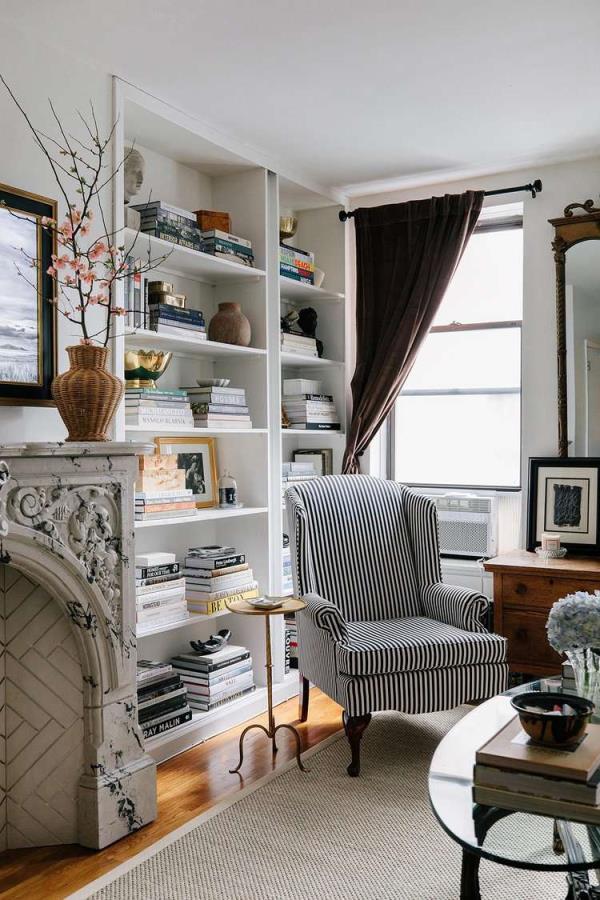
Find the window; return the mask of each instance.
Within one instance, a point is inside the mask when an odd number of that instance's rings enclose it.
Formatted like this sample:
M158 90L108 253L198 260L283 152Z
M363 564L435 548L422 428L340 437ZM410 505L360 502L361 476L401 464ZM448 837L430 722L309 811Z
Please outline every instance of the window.
M395 406L391 427L393 475L398 482L427 486L517 489L520 485L521 426L520 420L522 287L522 230L520 217L509 221L481 220L468 245L434 322Z

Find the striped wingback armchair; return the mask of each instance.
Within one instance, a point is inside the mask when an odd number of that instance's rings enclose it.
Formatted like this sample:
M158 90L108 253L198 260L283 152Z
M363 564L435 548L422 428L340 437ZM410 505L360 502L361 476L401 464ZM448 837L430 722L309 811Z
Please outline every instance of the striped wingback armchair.
M292 546L292 561L295 593L306 601L306 608L297 615L302 721L307 719L309 680L344 707L344 725L351 749L350 776L360 772L360 739L374 711L397 710L407 713L424 713L452 708L466 701L487 698L506 689L507 673L505 639L487 631L483 623L489 600L478 592L442 584L436 510L433 501L395 482L362 475L341 475L315 479L288 489L286 499Z

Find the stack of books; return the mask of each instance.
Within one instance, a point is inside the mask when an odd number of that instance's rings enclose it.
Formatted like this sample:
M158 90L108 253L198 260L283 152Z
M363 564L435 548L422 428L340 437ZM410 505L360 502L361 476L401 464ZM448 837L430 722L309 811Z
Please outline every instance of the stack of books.
M192 517L196 515L196 503L192 490L186 487L186 470L177 468L177 454L156 454L152 456L140 456L138 461L139 469L135 485L135 521L146 521L163 518Z
M253 428L246 399L246 393L244 388L227 387L214 387L190 387L186 388L190 399L194 426L198 428L236 428L248 429Z
M187 210L168 204L163 201L155 201L143 204L133 205L132 208L140 212L141 222L140 228L141 232L166 241L196 250L201 250L202 239L198 230L195 214Z
M319 477L313 462L294 461L290 462L282 463L282 504L285 508L285 493L287 489L303 482ZM290 573L291 571L291 558L290 560Z
M229 602L240 599L250 599L258 596L258 584L251 569L248 564L244 553L239 553L233 546L209 545L189 549L185 558L183 574L186 578L186 597L189 611L198 614L209 615L226 610Z
M287 614L284 616L285 624L285 644L286 654L289 660L289 668L298 669L298 653L297 626L294 614Z
M282 591L284 595L292 595L293 591L292 566L290 544L288 535L283 533L283 540L282 563Z
M159 735L189 721L192 715L186 696L186 688L179 675L170 664L138 659L136 680L137 684L138 722L146 739Z
M307 392L289 393L284 383L283 408L290 423L290 427L308 430L340 430L340 423L332 395L319 392Z
M212 654L184 653L175 656L171 661L173 668L180 676L187 690L187 699L190 707L203 712L208 712L227 703L247 695L255 690L251 653L246 647L230 645Z
M168 334L180 337L187 337L191 335L196 340L207 340L205 319L202 311L179 307L162 302L160 303L150 303L148 309L148 328L160 334Z
M192 428L194 424L193 414L186 391L181 389L133 388L128 388L125 393L125 426L137 426L161 429L167 427L180 426Z
M138 637L158 627L185 620L189 617L185 596L185 579L180 572L180 566L174 553L155 552L136 556L136 617Z
M316 338L307 336L300 332L281 332L281 351L283 352L296 354L301 356L318 357L317 343Z
M314 284L314 272L315 266L314 253L296 248L285 244L280 244L279 252L280 272L281 275L306 284Z
M223 231L213 229L213 230L200 232L201 238L201 248L203 252L248 266L254 267L254 258L251 241Z
M533 744L522 729L517 716L477 751L474 773L473 800L477 803L511 810L528 812L593 824L600 824L600 724L589 724L584 740L573 750L558 750Z

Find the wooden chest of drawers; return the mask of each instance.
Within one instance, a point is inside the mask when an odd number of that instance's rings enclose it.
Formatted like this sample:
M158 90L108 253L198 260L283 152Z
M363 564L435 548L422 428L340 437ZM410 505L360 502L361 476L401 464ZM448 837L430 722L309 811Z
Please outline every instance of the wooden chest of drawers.
M563 658L549 647L546 635L546 623L549 610L555 601L577 590L593 591L600 588L600 559L569 557L562 560L543 561L534 553L518 550L490 560L484 564L486 570L493 573L494 619L494 630L508 639L508 660L511 671L541 676L558 674Z

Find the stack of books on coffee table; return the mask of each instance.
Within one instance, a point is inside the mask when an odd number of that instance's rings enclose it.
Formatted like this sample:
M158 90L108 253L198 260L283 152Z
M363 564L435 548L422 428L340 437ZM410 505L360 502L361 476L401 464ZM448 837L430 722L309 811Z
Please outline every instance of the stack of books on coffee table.
M172 667L180 676L187 689L187 702L192 709L207 712L250 693L255 690L251 653L243 646L230 645L212 654L202 654L193 652L179 654L171 660Z
M591 723L579 746L572 750L550 748L534 744L521 728L519 718L515 717L477 751L474 771L473 802L483 805L600 825L600 725Z

